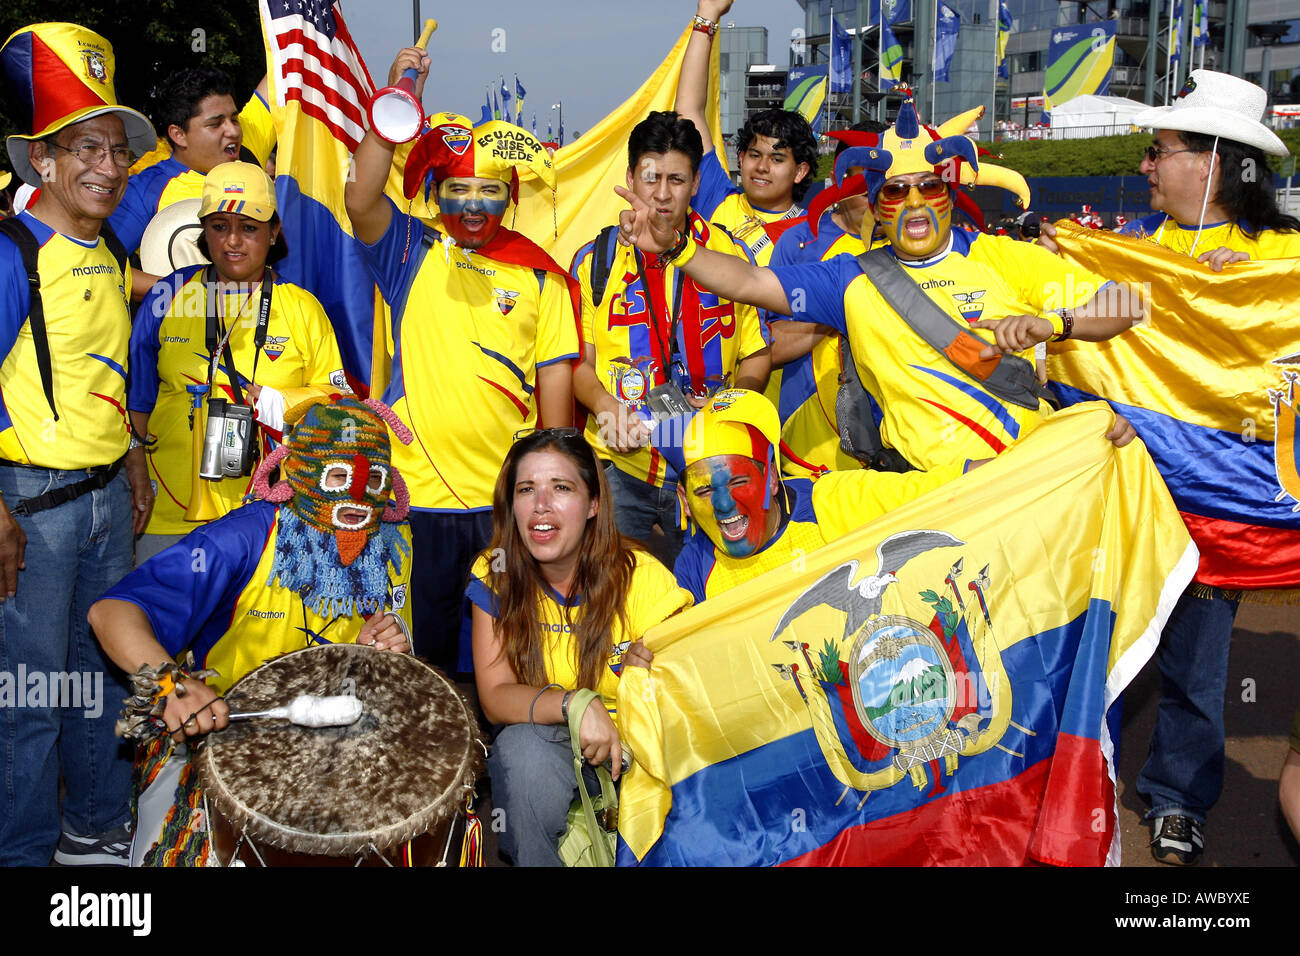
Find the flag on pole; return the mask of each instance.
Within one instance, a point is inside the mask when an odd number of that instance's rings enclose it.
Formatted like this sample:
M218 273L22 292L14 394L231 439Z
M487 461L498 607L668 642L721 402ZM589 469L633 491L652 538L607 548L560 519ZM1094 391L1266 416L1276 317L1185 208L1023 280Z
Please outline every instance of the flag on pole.
M485 88L485 104L481 109L481 113L479 121L480 124L490 121L493 117L490 93L490 88Z
M500 80L501 114L501 118L510 123L510 102L512 95L502 77Z
M960 16L946 4L940 4L936 27L933 66L934 79L938 81L949 81L949 67L954 54L960 27Z
M531 126L533 135L536 136L538 135L537 121L537 115L535 111L532 116L532 122Z
M495 88L492 92L493 119L501 120L501 111Z
M885 18L888 23L893 24L908 22L912 19L911 0L884 0ZM874 13L870 22L874 23L878 14Z
M1086 94L1104 95L1108 93L1115 52L1117 20L1106 20L1087 24L1056 28L1052 34L1045 73L1044 115L1050 118L1050 113L1054 106Z
M793 67L787 73L786 95L782 109L798 113L805 118L813 128L814 133L819 133L824 115L823 106L826 99L828 80L828 66L824 64Z
M1011 13L1004 0L1000 0L998 16L997 51L997 63L998 77L1009 80L1009 69L1006 59L1006 52L1010 35L1014 22Z
M1170 0L1170 37L1169 44L1171 65L1179 63L1181 58L1181 39L1183 31L1183 12L1184 0Z
M515 80L515 122L518 126L524 105L526 91L519 81L517 74Z
M384 338L374 336L377 320L386 321L386 311L354 242L343 196L352 156L365 134L365 111L375 87L336 3L301 4L292 0L259 0L267 64L268 99L278 138L276 191L278 211L289 246L289 256L277 265L277 271L287 280L307 290L319 300L333 323L347 374L359 391L372 381L376 356L384 355Z
M901 83L901 67L903 59L903 49L888 23L882 24L883 35L880 68L880 90L890 90Z
M852 49L849 36L832 14L830 49L831 62L830 77L830 92L840 93L851 91L853 82Z
M1197 552L1150 457L1139 442L1116 450L1102 435L1114 417L1100 402L1056 413L995 460L843 537L666 621L643 636L654 657L654 669L624 668L618 694L619 725L637 763L621 782L618 863L645 865L1115 865L1120 851L1116 776L1117 698L1152 655L1168 615L1196 569Z

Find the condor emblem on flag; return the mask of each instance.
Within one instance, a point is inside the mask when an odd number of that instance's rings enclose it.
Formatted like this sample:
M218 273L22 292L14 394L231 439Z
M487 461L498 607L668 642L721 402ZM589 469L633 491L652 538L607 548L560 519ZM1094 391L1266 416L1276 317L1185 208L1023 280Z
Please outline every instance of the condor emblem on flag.
M1283 388L1268 390L1268 396L1275 412L1276 432L1274 451L1276 473L1280 490L1275 499L1281 501L1288 496L1296 502L1291 511L1300 511L1300 431L1296 401L1296 384L1300 377L1300 373L1288 370L1283 372L1284 384ZM1279 364L1300 364L1300 353L1274 361Z
M100 52L92 50L83 50L82 54L86 75L102 84L107 84L107 70L104 58Z
M494 293L496 296L496 306L503 316L509 314L515 306L517 298L520 294L518 291L504 290L498 288L494 288Z
M472 142L472 134L464 128L455 126L443 126L439 128L443 135L444 144L457 155L463 155Z
M929 625L903 615L880 613L884 593L907 561L935 548L962 547L965 543L943 531L921 530L894 534L877 548L877 572L854 584L859 568L856 559L836 568L797 598L782 617L771 640L781 639L794 658L790 664L773 664L783 679L793 681L807 709L828 767L844 788L840 801L856 790L864 804L872 791L893 786L905 777L932 796L945 791L944 780L958 770L958 761L996 747L1011 752L1000 743L1009 726L1031 733L1011 721L1011 691L996 643L991 640L992 622L985 595L991 584L988 564L967 586L969 605L958 587L964 561L959 556L944 579L945 594L923 589L918 596L935 610ZM824 606L846 614L842 639L827 639L814 664L808 643L788 639L787 629L802 615Z

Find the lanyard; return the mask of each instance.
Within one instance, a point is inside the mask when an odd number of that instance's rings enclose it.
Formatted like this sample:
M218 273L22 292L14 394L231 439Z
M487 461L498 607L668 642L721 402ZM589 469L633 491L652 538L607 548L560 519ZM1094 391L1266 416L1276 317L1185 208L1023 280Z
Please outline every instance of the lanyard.
M665 321L661 322L656 303L663 295L662 275L653 292L644 267L644 256L634 248L633 253L638 273L646 298L646 307L651 317L650 324L659 348L660 368L665 381L671 380L673 358L676 351L676 334L683 298L685 276L681 270L675 270L673 302L664 304ZM660 330L665 323L668 331L668 341L666 345Z
M207 319L205 341L211 360L209 369L208 384L213 384L219 362L219 356L223 354L227 363L229 376L236 404L246 404L239 382L239 378L229 346L229 339L235 326L233 320L223 335L219 335L218 316L221 297L219 290L215 296L206 294L217 288L212 279L211 266L204 269L204 281ZM273 272L268 266L263 272L257 322L254 340L255 351L252 377L249 381L254 382L259 358L266 341L273 286Z

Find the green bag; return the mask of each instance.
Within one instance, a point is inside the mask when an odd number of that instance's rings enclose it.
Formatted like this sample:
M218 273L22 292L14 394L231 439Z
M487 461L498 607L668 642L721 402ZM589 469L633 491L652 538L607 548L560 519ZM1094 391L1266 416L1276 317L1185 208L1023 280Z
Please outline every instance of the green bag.
M574 693L569 706L569 726L579 798L574 800L568 812L567 827L558 844L558 854L566 867L613 867L617 835L618 795L609 772L603 765L594 768L603 793L595 799L589 795L583 777L584 759L581 752L579 728L587 707L594 702L601 707L599 695L589 689L580 689Z

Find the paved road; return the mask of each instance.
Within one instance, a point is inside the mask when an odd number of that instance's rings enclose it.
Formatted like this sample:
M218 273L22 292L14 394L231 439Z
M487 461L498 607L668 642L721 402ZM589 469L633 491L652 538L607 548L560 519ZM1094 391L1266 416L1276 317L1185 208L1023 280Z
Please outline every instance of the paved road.
M1205 855L1201 866L1300 866L1300 849L1281 815L1277 797L1277 778L1288 747L1288 736L1294 711L1300 706L1300 608L1243 604L1236 619L1230 660L1225 715L1227 754L1224 793L1208 820ZM1148 849L1149 831L1140 819L1147 807L1135 790L1136 779L1147 754L1159 692L1159 675L1153 659L1125 693L1120 760L1120 802L1123 866L1167 867L1152 858ZM1253 682L1254 701L1242 700L1252 686L1242 682Z

